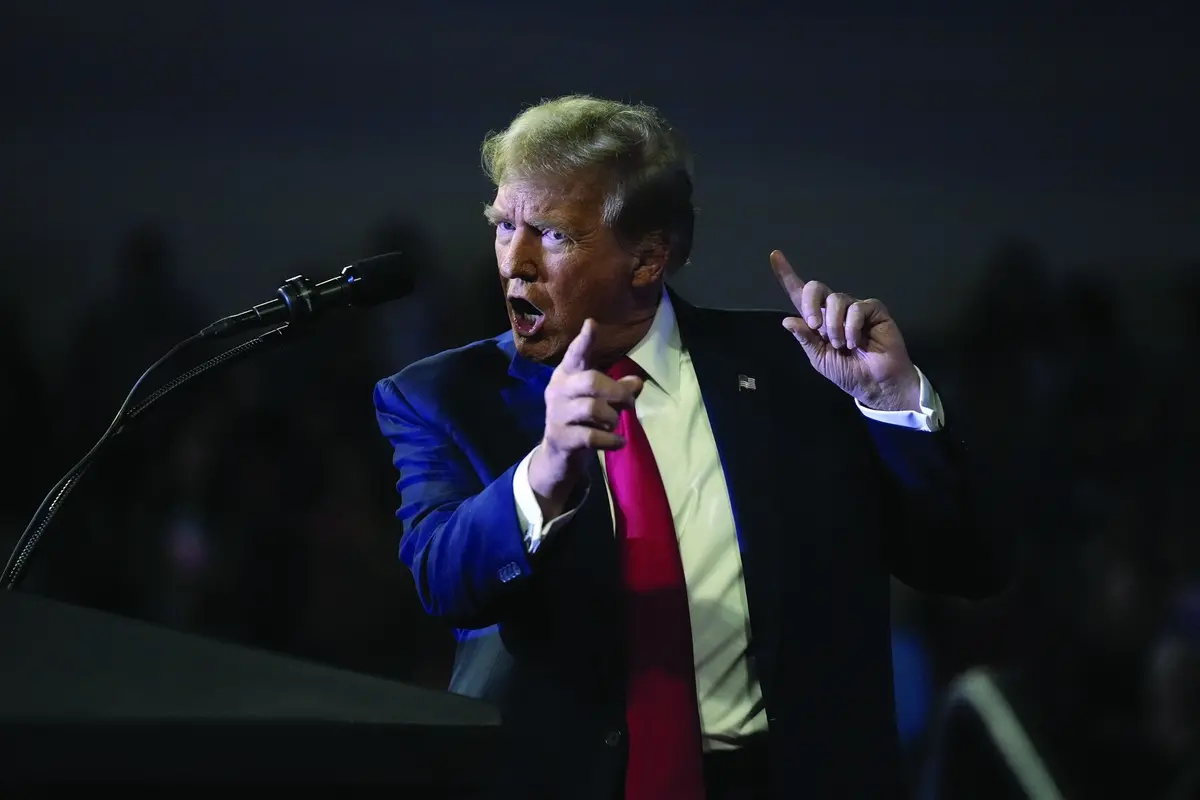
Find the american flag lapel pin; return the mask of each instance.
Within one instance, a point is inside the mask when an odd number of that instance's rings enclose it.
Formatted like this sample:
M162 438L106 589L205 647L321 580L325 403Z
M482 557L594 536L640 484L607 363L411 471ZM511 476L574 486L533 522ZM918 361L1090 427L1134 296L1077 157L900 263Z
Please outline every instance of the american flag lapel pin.
M756 381L754 377L749 376L742 374L738 374L738 391L756 391Z

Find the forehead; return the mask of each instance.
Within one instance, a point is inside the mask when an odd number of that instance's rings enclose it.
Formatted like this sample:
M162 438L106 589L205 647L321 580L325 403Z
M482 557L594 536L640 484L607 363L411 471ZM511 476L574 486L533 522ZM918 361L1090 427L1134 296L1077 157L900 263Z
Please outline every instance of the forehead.
M503 183L498 187L493 205L497 211L511 217L547 219L563 219L580 222L602 215L605 196L602 183L597 179L584 177L554 181L513 181Z

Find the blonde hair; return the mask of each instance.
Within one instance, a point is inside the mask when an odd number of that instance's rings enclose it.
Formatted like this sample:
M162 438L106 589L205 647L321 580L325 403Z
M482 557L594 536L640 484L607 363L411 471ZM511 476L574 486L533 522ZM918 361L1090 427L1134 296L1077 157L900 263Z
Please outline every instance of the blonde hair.
M562 180L595 170L604 171L610 182L604 206L603 220L627 245L636 245L652 234L662 234L669 248L667 268L669 274L688 261L692 245L695 211L692 201L691 161L684 140L655 108L645 105L630 105L583 95L570 95L542 102L521 112L504 131L489 133L482 144L482 163L486 173L495 186L518 180Z

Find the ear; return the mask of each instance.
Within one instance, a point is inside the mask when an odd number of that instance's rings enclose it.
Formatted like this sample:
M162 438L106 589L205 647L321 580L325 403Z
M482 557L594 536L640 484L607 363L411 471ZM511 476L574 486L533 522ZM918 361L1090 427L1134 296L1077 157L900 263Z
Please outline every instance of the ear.
M634 288L644 288L657 284L664 279L670 251L667 237L661 232L653 232L644 237L633 249L633 263L632 284Z

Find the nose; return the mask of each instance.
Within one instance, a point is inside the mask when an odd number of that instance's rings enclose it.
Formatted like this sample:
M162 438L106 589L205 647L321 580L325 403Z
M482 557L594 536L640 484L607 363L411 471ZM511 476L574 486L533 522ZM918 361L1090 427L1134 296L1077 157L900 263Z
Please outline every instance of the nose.
M497 253L501 276L507 280L519 279L525 282L531 282L537 279L540 271L540 237L531 235L525 229L519 229L511 237L503 249L499 248Z

